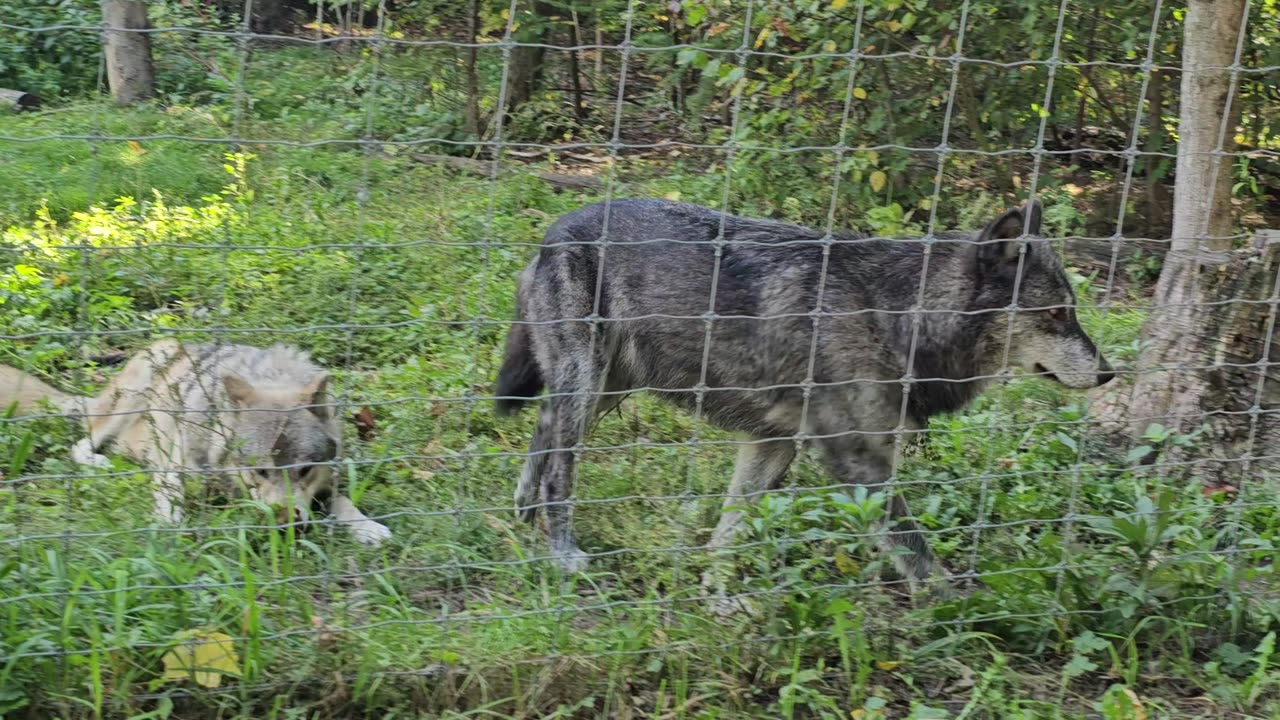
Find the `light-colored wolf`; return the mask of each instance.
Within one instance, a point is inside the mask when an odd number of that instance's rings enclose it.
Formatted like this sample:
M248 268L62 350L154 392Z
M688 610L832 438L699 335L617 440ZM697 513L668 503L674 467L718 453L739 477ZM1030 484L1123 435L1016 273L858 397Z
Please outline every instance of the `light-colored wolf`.
M329 374L298 349L282 345L263 348L233 344L186 344L166 338L138 352L95 398L66 394L15 368L0 365L0 411L16 404L19 413L35 412L44 404L81 418L88 434L74 445L71 455L77 463L102 467L110 463L99 451L109 446L155 473L154 510L160 520L179 524L183 519L184 474L209 473L236 478L252 499L270 504L292 503L298 519L306 519L313 503L326 503L334 521L349 528L357 541L376 545L392 535L387 527L366 517L349 498L338 493L332 464L341 454L341 426L328 392Z
M527 521L544 507L551 550L564 569L577 570L586 564L571 529L575 452L592 420L636 389L645 389L682 406L699 409L708 422L745 436L724 505L737 507L779 484L796 454L796 436L806 436L838 484L882 486L891 479L896 432L920 430L931 416L960 409L1010 365L1077 389L1108 382L1115 375L1076 319L1074 291L1053 249L1038 237L1042 213L1038 202L1007 211L978 232L940 232L933 241L876 239L841 233L833 237L800 226L728 215L703 207L657 200L619 200L589 205L560 218L547 232L541 250L519 277L517 322L511 326L496 389L498 412L512 412L547 388L514 502ZM896 525L889 537L900 569L912 582L932 576L936 563L924 535L895 495L888 506ZM727 546L739 524L740 512L727 506L712 537L712 546Z

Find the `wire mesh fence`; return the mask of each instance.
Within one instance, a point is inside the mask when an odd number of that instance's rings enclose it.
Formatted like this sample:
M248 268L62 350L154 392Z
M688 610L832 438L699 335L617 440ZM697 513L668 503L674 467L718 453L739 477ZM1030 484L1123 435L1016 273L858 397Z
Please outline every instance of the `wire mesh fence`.
M149 25L119 29L79 6L15 9L0 25L32 72L5 74L60 99L49 109L0 121L10 192L0 282L4 476L0 709L17 717L348 716L361 713L559 717L870 717L1207 716L1275 712L1275 390L1271 373L1276 307L1275 62L1266 33L1277 9L1248 2L1217 11L1214 46L1231 61L1183 67L1189 7L965 2L947 10L900 2L774 3L313 3L285 23L290 3L246 0L243 6L155 3ZM148 37L158 99L126 108L109 103L110 33ZM1190 136L1181 94L1218 82L1212 137ZM493 409L527 401L533 411L508 419Z

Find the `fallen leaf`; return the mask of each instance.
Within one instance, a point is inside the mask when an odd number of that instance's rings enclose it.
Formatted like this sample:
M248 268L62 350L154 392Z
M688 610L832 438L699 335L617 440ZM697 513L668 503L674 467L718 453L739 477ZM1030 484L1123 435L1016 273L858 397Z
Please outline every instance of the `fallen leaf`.
M869 184L874 192L878 192L883 189L887 181L887 175L882 171L875 171L870 174L869 179Z
M231 636L205 629L195 629L179 633L174 637L179 643L162 657L165 672L162 679L169 680L191 679L201 687L214 688L221 686L223 676L240 677L241 671Z
M847 555L841 552L837 552L834 557L835 564L837 568L842 574L849 575L857 575L860 570L859 564Z
M891 671L903 664L901 661L891 661L877 660L874 664L879 669L883 671Z
M142 147L140 143L134 140L129 140L127 143L128 146L133 153L140 156L148 152Z
M1221 494L1230 499L1235 497L1238 492L1238 488L1230 484L1223 484L1219 485L1203 485L1202 490L1203 498L1210 499L1216 495Z
M1146 720L1147 714L1139 697L1133 689L1125 688L1123 691L1132 704L1134 712L1134 720Z
M318 649L325 650L330 650L337 646L339 629L325 622L323 618L317 615L312 615L309 621L316 632L315 636Z
M373 412L369 407L364 406L352 416L352 420L357 429L357 434L360 441L365 442L372 440L375 436L375 422Z
M859 87L855 87L852 92L855 98L861 100L865 100L868 96L867 91L863 88Z

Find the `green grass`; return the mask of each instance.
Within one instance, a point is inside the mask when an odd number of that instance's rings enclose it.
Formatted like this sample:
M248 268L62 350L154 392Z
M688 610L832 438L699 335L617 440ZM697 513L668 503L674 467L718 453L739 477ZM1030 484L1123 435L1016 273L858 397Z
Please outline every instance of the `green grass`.
M158 333L296 343L336 370L344 401L373 408L377 435L361 442L350 427L347 487L397 534L387 546L371 551L326 528L279 532L263 508L215 503L191 484L189 531L151 528L148 479L125 461L89 477L66 460L75 431L57 419L0 424L0 715L7 717L552 717L823 718L1272 717L1280 711L1272 650L1280 611L1271 556L1280 521L1265 487L1245 493L1235 555L1216 552L1231 511L1221 499L1135 471L1084 422L1083 399L1041 381L1017 381L989 393L964 415L939 419L901 469L911 504L949 566L982 573L984 586L962 599L916 604L876 583L882 562L867 535L881 499L798 491L827 482L808 461L793 472L794 489L759 506L729 590L750 597L759 614L721 619L700 596L706 537L723 491L734 460L729 438L644 397L604 420L589 444L622 448L584 454L576 519L584 547L603 555L585 577L563 578L539 559L546 548L537 530L518 525L507 507L533 418L499 420L469 398L489 394L517 272L553 218L590 200L521 176L490 183L415 164L396 152L371 157L342 146L239 148L174 140L127 143L54 139L5 145L4 265L0 265L0 333L25 336L0 348L0 362L25 366L65 386L96 387L110 372L84 365L86 354L138 348ZM0 135L227 135L226 105L200 110L74 106L34 117L0 117ZM315 139L362 127L363 103L309 89L325 69L284 76L241 122L254 137ZM214 689L163 677L163 657L193 628L232 637L241 673ZM663 194L682 187L684 200L718 203L719 183L636 160L622 194ZM1116 308L1085 317L1110 354L1123 357L1134 348L1142 316ZM407 111L386 132L415 133Z

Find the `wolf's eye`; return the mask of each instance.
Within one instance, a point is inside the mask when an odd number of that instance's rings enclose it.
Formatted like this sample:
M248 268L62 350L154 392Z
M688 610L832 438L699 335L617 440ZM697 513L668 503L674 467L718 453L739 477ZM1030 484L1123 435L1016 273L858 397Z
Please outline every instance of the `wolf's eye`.
M1055 307L1048 311L1050 318L1057 322L1061 322L1065 320L1067 316L1066 313L1066 309L1061 307Z

